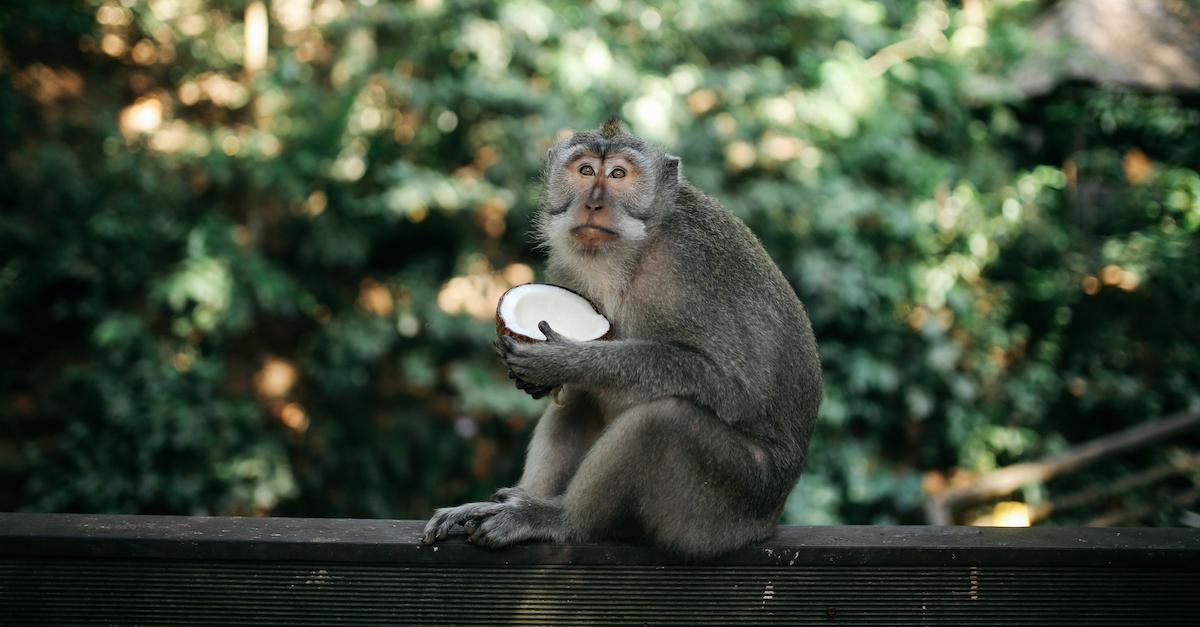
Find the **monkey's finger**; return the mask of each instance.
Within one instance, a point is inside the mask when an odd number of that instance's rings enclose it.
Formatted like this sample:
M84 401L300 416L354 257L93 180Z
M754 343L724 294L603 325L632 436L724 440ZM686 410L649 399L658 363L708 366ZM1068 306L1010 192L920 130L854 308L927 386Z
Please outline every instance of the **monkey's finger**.
M541 332L545 335L548 341L557 342L566 341L566 338L552 329L548 322L543 320L539 322L538 327Z
M495 341L494 346L497 354L502 359L506 359L512 354L519 350L520 345L510 337L502 336Z
M524 391L536 400L538 400L548 395L552 388L545 386L531 386Z
M509 365L518 362L524 364L541 363L546 357L547 351L550 347L539 345L520 344L510 348L506 354L502 358L505 363Z
M516 380L522 381L526 386L535 385L540 385L535 378L532 371L524 367L516 365L510 365L516 375ZM517 387L520 389L525 389L520 386Z
M540 358L532 355L527 356L515 355L510 355L505 361L506 366L512 371L517 378L529 382L542 384L547 383L546 379L547 373L550 369L550 365Z

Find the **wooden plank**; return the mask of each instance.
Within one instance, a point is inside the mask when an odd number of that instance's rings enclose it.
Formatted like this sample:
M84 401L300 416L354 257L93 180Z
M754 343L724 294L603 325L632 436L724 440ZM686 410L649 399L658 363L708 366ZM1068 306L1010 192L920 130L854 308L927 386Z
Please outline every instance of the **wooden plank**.
M428 547L420 542L423 521L286 518L142 516L0 513L0 555L40 555L70 557L122 557L184 559L322 560L368 562L507 564L677 564L698 563L653 548L613 543L586 543L574 544L526 543L496 551L469 545L461 535ZM845 565L928 565L961 563L968 553L974 563L1019 565L1045 559L1064 566L1107 564L1113 562L1162 566L1189 566L1200 562L1200 530L1161 528L1008 528L904 526L781 526L773 538L702 563L753 566L786 564Z
M783 527L769 540L712 560L688 560L646 547L607 543L561 545L532 542L497 551L477 548L457 538L430 547L419 543L422 521L0 514L0 623L7 625L147 624L160 625L326 625L330 624L513 625L938 624L1077 624L1081 625L1200 624L1200 529L1119 529L912 527Z

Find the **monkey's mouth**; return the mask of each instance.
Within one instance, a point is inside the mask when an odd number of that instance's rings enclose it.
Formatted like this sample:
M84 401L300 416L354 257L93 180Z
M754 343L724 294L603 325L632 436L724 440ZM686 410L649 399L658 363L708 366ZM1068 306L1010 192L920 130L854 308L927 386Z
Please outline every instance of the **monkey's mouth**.
M590 248L595 248L612 241L618 238L618 233L611 229L590 224L585 224L573 227L570 231L575 240L585 247Z

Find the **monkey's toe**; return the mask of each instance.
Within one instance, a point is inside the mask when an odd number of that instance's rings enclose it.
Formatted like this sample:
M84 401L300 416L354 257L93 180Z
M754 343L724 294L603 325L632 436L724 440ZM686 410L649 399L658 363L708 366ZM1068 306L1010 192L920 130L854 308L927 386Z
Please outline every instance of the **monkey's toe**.
M505 547L519 542L546 536L538 531L543 526L532 513L521 505L519 500L513 499L508 502L509 506L488 517L476 520L475 528L468 539L472 544L493 549ZM509 489L515 491L520 489Z
M446 538L446 532L443 527L446 521L446 517L440 509L427 523L424 529L422 538L423 544L432 544L437 540Z
M468 536L468 541L476 545L489 548L500 548L512 543L503 541L504 533L498 533L497 525L490 519L479 522Z
M453 527L460 523L459 512L460 508L443 508L436 511L435 514L426 525L422 539L425 544L432 544L437 541L446 539L449 535Z
M489 499L492 502L502 503L525 495L525 491L521 488L517 487L507 487L503 488L497 489Z

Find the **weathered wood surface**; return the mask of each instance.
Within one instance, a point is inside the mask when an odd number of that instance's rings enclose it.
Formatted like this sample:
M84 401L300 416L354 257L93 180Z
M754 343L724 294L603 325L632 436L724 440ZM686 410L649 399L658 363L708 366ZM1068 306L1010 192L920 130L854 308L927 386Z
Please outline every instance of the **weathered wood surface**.
M532 543L497 551L479 549L458 538L429 547L418 543L422 523L416 521L0 514L0 622L7 624L589 624L984 624L1200 624L1200 529L1148 529L905 527L784 527L770 540L711 560L688 560L646 547L604 543L563 545Z

